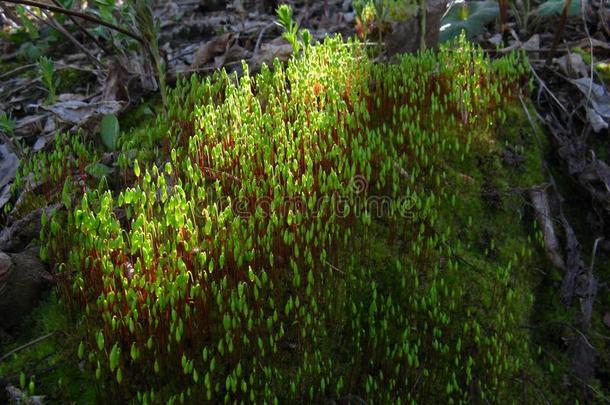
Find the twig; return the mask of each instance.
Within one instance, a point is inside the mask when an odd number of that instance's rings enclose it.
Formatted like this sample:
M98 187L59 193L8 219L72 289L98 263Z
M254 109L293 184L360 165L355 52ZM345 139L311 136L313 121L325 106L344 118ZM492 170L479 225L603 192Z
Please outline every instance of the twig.
M545 65L546 66L550 65L552 59L552 55L554 51L558 45L561 40L563 33L567 17L568 10L571 6L572 0L566 0L561 15L559 24L557 28L556 34L551 48L553 52L548 55Z
M500 0L498 1L499 5L500 25L500 33L504 36L507 30L507 26L508 18L507 14L508 2L507 0Z
M228 177L229 179L241 184L242 180L236 176L224 171L218 170L213 169L209 167L203 167L203 171L206 172L211 173L211 174L216 176L220 176L220 175Z
M91 59L96 66L101 69L105 68L103 64L96 57L90 53L88 49L83 46L80 42L53 18L53 16L45 12L46 19L41 18L32 13L33 16L57 31L63 35L78 48L90 59Z
M37 66L37 63L33 63L31 64L23 65L9 71L1 75L0 76L0 80L3 80L10 77L23 71Z
M129 30L108 22L102 20L98 18L88 14L52 5L30 0L0 0L0 1L8 3L26 5L35 7L46 10L63 14L75 16L94 23L99 24L124 34L140 42L144 40L138 35Z
M275 25L275 22L271 22L264 27L263 28L260 32L257 39L253 52L254 55L258 53L262 39L264 35L267 30Z
M100 47L106 54L110 54L109 49L97 38L93 35L77 20L75 16L69 14L68 17L79 30L86 36ZM59 7L63 7L59 0L53 0L53 3Z
M569 113L565 106L563 106L563 105L551 91L548 87L536 72L533 66L530 63L530 68L533 74L538 81L541 86L541 88L545 89L548 93L553 99L564 111L564 112Z
M598 245L601 240L603 240L602 236L595 239L595 240L593 248L591 262L589 270L590 275L593 272Z
M0 358L0 362L1 362L7 359L14 354L22 350L40 342L50 337L56 333L52 332L37 338L11 351L7 353Z
M3 143L7 145L10 150L20 159L21 159L25 156L24 155L22 147L17 144L13 141L13 139L3 132L0 132L0 139Z
M535 140L540 148L543 149L543 146L538 134L537 128L535 124L528 108L521 94L519 94L519 99L521 103L527 118L532 128ZM539 115L538 118L540 119Z
M328 265L331 269L340 273L344 275L345 275L345 272L344 272L329 262L325 260L324 263L324 264Z
M420 9L419 18L420 28L419 26L420 32L420 51L422 52L426 50L426 42L427 20L427 0L420 0L419 5Z
M541 187L533 187L529 193L535 211L536 217L543 231L544 244L548 259L553 263L553 265L564 273L567 273L566 265L561 255L559 248L559 243L554 230L549 202L547 197L545 188Z
M212 71L220 69L219 68L215 66L204 66L206 67L197 68L193 68L178 70L175 71L176 75L180 74L184 74L196 72L205 72ZM241 59L240 61L229 62L222 65L221 67L226 67L240 64L242 63Z
M586 35L589 42L590 54L590 82L585 105L589 105L592 90L593 86L594 73L593 60L593 45L591 37L588 28L585 16L585 2L581 2L581 15ZM586 127L588 126L583 126L583 134Z

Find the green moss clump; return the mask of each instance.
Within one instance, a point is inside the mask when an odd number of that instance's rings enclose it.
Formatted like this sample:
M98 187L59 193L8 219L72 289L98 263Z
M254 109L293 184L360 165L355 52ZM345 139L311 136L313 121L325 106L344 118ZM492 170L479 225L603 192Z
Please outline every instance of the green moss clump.
M70 200L80 198L84 190L97 184L97 179L90 174L89 166L99 160L99 155L90 144L85 142L80 133L75 135L61 133L56 136L53 150L49 152L43 151L35 154L34 158L23 161L17 172L15 180L11 186L12 194L20 197L15 203L15 208L7 204L6 211L10 208L12 217L16 219L20 218L35 210L46 206L53 201L61 200L67 207L71 207Z
M501 171L499 130L514 107L526 69L516 53L493 62L463 40L439 51L404 57L395 65L373 65L361 46L334 38L316 47L306 46L302 57L293 58L285 68L278 64L238 79L221 72L203 81L196 77L180 82L170 96L168 119L157 117L155 124L138 136L123 141L122 168L135 185L120 192L89 191L65 213L56 213L45 226L45 253L60 271L74 276L61 285L61 295L82 319L84 338L78 349L107 398L145 402L319 402L357 394L371 403L418 403L510 402L522 388L522 372L537 369L531 359L528 332L521 327L531 308L532 254L531 231L516 220L522 200L502 197L494 207L483 194L486 176ZM506 192L522 184L518 176L503 175L494 187ZM525 168L540 173L535 150L526 159Z
M74 68L69 66L65 66L56 70L55 73L57 78L58 84L57 90L58 94L75 92L78 87L86 86L87 83L95 82L97 79L96 75L90 71Z
M16 350L12 355L0 362L0 374L5 382L22 389L29 395L43 395L46 403L69 403L77 399L81 403L95 403L97 393L91 377L81 372L72 350L77 344L80 338L78 330L73 329L73 321L69 318L67 308L59 300L56 294L52 293L40 306L31 313L20 327L19 339L11 339L2 342L3 354ZM20 386L21 374L25 379L26 383L25 387ZM0 398L4 398L4 392Z

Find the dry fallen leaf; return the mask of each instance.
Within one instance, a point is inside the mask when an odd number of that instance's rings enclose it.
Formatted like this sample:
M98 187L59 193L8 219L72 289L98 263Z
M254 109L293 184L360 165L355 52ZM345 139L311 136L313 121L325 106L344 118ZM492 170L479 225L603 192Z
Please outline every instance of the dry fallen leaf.
M10 200L10 184L14 180L17 169L19 165L19 158L10 151L6 145L0 143L0 209Z
M239 61L250 58L251 54L248 50L238 45L233 45L227 52L219 56L214 59L214 64L217 69L222 67L228 63Z
M101 116L109 114L114 114L120 111L123 104L117 101L103 101L90 103L74 100L73 101L59 102L49 106L43 106L42 108L53 113L62 121L79 126L84 125L88 120L94 116Z
M585 77L589 76L589 69L585 63L581 55L577 53L573 53L568 55L565 55L559 58L554 58L552 61L560 67L564 74L570 77Z
M598 84L591 81L590 77L585 77L575 80L570 80L587 98L588 103L586 109L589 120L593 127L595 132L599 132L603 129L607 128L610 121L610 95L607 91L604 86Z
M263 44L255 55L250 59L249 64L250 69L253 73L259 70L263 63L270 65L276 57L281 61L286 61L292 53L292 46L282 38L279 37L270 42Z
M40 114L34 114L28 115L17 121L14 128L15 136L20 137L26 138L38 135L43 131L46 125L47 118L51 115L47 113L42 113Z
M121 100L128 101L129 97L127 85L129 77L129 74L123 65L117 59L112 59L108 66L108 72L104 80L102 95L102 100L107 101Z
M193 57L193 60L191 66L194 69L198 68L210 62L220 55L222 55L226 53L229 47L229 43L232 37L232 33L226 33L205 43L198 49Z

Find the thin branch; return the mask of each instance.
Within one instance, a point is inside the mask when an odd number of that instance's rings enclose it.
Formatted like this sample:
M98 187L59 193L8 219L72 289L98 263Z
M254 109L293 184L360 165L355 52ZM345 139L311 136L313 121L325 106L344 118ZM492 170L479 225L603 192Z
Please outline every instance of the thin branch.
M40 342L50 337L56 333L52 332L37 338L11 351L7 353L0 358L0 362L1 362L7 359L14 354L24 349Z
M41 18L35 14L31 13L35 18L39 19L42 23L46 24L57 31L63 35L78 48L90 59L91 59L98 68L104 69L104 65L93 55L89 51L88 49L75 38L60 24L53 17L50 13L44 12L46 19Z
M420 33L420 44L419 48L422 52L426 50L426 44L427 22L427 16L428 12L427 7L427 0L420 0L419 6L420 8L419 16L419 20L420 26L419 25Z
M254 55L258 53L263 37L267 30L275 25L275 22L271 22L262 28L258 36L254 49L253 53Z
M22 65L15 68L7 72L0 75L0 80L3 80L12 76L20 73L24 71L32 68L37 66L37 63L31 63L33 64Z
M143 42L143 38L129 30L105 21L91 15L57 6L29 0L0 0L1 1L7 3L26 5L50 11L73 16L98 24L122 33L142 43Z
M553 52L549 54L545 63L545 66L549 66L552 60L552 55L562 39L567 17L568 11L571 5L572 0L566 0L560 18L559 24L556 31L554 40L551 48Z
M563 105L551 91L549 88L536 72L536 71L532 65L530 63L530 68L533 74L538 81L542 89L546 90L547 92L551 97L561 108L564 112L568 113L567 107L563 106Z
M68 17L79 30L86 36L100 47L106 54L110 54L109 49L97 38L93 35L77 20L75 16L69 14ZM53 0L54 4L59 7L63 7L59 0Z
M331 270L336 271L344 275L345 275L345 272L344 272L337 267L332 264L329 262L325 260L324 263L325 264L331 268Z

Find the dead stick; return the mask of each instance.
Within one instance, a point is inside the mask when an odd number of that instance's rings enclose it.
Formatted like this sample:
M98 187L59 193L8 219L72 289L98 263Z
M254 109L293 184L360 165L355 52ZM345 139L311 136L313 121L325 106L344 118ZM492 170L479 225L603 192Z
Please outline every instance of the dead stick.
M551 49L551 51L548 56L546 61L545 66L548 66L551 62L553 53L561 40L565 26L568 11L571 5L572 0L565 0L565 1L560 20L556 33Z
M100 41L94 36L77 20L75 16L69 14L68 17L75 25L81 32L100 47L105 53L110 54L109 49ZM54 4L59 7L63 8L61 4L58 0L53 0Z
M46 339L55 334L55 332L51 332L51 333L44 335L25 344L7 353L0 358L0 362L1 362L8 358L12 355L24 349L40 342Z
M545 187L538 186L533 188L529 192L530 197L535 213L536 217L543 232L545 251L546 249L547 256L553 265L564 273L566 272L566 266L560 252L559 245L554 229L551 211L549 204L548 198L546 194Z
M62 34L78 48L89 58L93 61L96 66L101 69L104 69L104 65L93 55L75 38L62 26L55 20L50 13L48 15L44 10L43 12L48 19L43 19L33 14L37 18L57 31Z
M421 0L419 5L420 9L419 15L420 31L420 51L422 52L426 50L426 44L427 22L427 0Z

